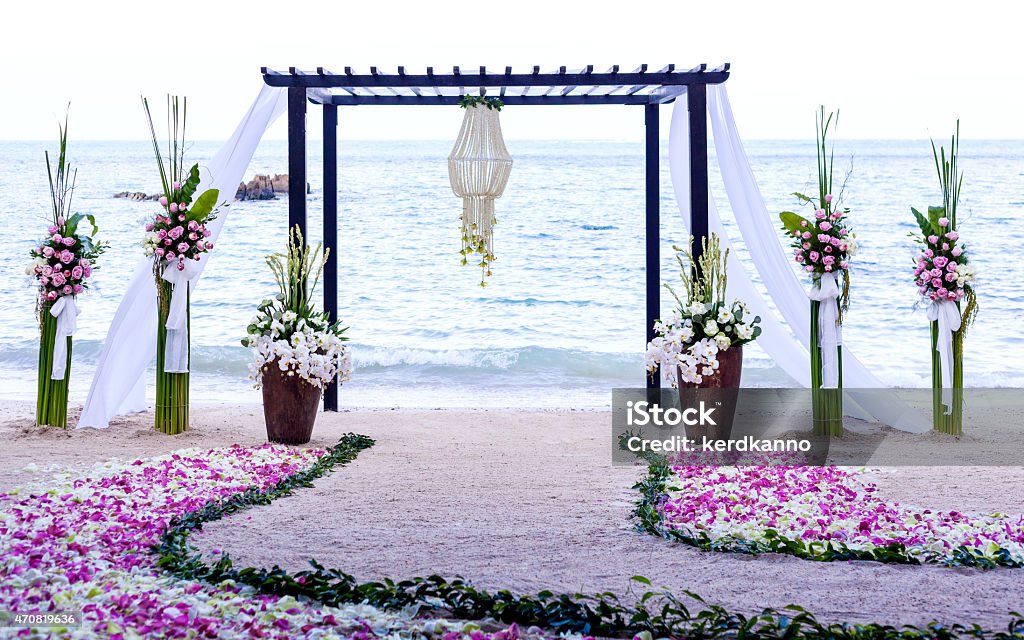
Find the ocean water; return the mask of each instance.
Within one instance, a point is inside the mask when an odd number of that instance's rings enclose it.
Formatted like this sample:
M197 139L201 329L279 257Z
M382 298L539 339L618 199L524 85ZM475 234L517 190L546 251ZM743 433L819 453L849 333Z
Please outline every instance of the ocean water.
M610 388L643 384L644 314L644 183L642 142L507 142L515 161L510 187L497 205L496 262L487 288L478 287L479 269L459 266L458 218L462 204L449 191L445 159L451 142L373 142L341 140L339 163L340 313L350 329L356 372L340 394L343 406L603 406L610 403ZM927 324L908 271L914 248L906 235L916 228L908 208L936 204L938 187L928 141L839 141L837 167L852 168L846 195L861 246L853 272L853 306L843 330L846 344L890 386L927 386L930 369ZM965 182L960 225L979 271L980 315L967 341L965 382L970 386L1024 386L1024 339L1020 322L1024 268L1015 253L1024 214L1024 141L964 141L961 148ZM246 376L251 354L238 343L257 303L275 290L263 256L284 246L288 200L233 203L219 244L193 300L193 399L260 401ZM108 326L141 250L142 224L156 206L111 198L119 190L156 192L158 180L148 142L71 142L70 156L79 170L74 209L98 216L102 237L112 243L82 308L74 350L72 401L84 401ZM48 200L43 153L49 143L0 142L0 282L0 397L32 399L38 342L33 289L23 271L29 249L45 230ZM796 207L790 192L815 188L814 141L754 141L747 148L764 197L772 211ZM662 180L663 280L673 281L677 269L669 245L686 242L670 183L666 149ZM796 385L758 348L750 348L743 384L763 386ZM247 175L286 172L286 143L268 140L260 146ZM320 148L310 142L309 224L314 242L321 227ZM218 149L216 142L193 144L188 159L202 162ZM729 223L729 204L714 174L715 200Z

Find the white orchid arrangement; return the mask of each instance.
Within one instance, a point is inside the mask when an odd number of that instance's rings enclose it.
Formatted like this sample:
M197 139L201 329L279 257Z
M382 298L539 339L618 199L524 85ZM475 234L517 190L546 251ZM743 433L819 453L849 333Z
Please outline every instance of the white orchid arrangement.
M684 289L683 298L666 284L678 304L668 319L656 321L654 325L656 337L650 341L645 357L645 364L649 374L654 375L660 367L673 386L677 386L676 376L672 374L677 366L684 382L696 384L703 382L703 377L713 375L719 369L718 352L754 341L762 333L759 316L753 316L745 303L739 300L727 303L725 299L727 278L725 272L729 250L722 252L718 237L713 233L710 238L704 238L703 253L696 261L689 247L673 246L681 269L680 274Z
M261 388L263 376L268 367L275 366L288 375L297 375L314 386L322 388L336 377L342 383L350 379L352 371L351 355L344 343L347 339L339 322L331 322L327 313L315 311L311 302L312 292L321 275L329 250L324 250L321 258L321 245L311 248L304 244L301 233L296 226L290 235L288 253L267 256L267 262L275 276L280 291L274 298L265 300L259 305L257 314L246 329L248 334L241 343L256 350L256 359L250 366L250 378L254 380L256 388Z

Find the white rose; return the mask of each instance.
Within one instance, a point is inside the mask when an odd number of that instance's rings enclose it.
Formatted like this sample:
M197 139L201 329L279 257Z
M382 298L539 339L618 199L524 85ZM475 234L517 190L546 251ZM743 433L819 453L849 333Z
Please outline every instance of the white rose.
M715 342L719 349L723 351L727 350L731 344L731 341L729 337L721 334L715 337Z
M695 302L690 305L689 311L691 315L701 315L707 311L706 305L700 302Z
M706 335L710 337L715 336L719 332L719 328L717 324L713 319L704 325L704 330Z
M718 323L722 324L726 324L732 322L734 318L733 313L729 310L723 307L719 310L718 317Z

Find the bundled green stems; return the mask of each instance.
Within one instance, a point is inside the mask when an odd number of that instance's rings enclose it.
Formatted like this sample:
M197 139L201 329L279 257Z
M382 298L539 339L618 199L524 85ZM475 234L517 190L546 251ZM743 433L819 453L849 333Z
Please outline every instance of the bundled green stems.
M820 302L812 300L810 304L810 338L812 410L813 435L842 437L843 433L842 370L842 347L838 345L839 384L837 389L823 389L823 353L820 345L819 318Z
M157 431L171 435L183 433L188 429L189 417L189 373L165 373L164 367L166 344L166 326L173 289L173 285L163 280L158 273L156 279L158 298L157 363L156 386L155 425ZM190 300L187 313L190 326Z
M67 429L67 414L69 382L71 369L72 338L67 336L67 358L65 376L60 380L51 379L53 368L53 355L57 329L57 319L50 312L53 302L44 302L39 306L41 337L38 370L36 423L40 426L46 425Z
M953 341L952 404L948 408L943 402L942 370L939 353L936 349L939 335L938 322L932 321L931 326L931 351L933 392L932 397L933 419L933 426L935 431L956 436L962 436L964 399L963 395L963 346L962 331L955 332Z

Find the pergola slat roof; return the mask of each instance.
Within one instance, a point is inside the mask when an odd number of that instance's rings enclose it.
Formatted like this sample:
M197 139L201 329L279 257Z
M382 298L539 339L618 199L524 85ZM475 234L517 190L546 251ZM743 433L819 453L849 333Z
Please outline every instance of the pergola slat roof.
M423 73L411 73L403 65L394 73L387 73L374 66L366 74L345 66L343 73L334 73L320 66L311 74L291 66L286 73L263 67L264 81L271 86L311 89L308 96L314 102L339 106L368 105L456 105L466 93L497 95L508 105L551 104L611 104L636 105L669 103L680 95L686 86L723 83L729 76L729 63L711 69L705 64L679 71L672 63L650 72L646 64L627 72L620 72L618 64L603 72L595 72L592 64L573 71L562 65L556 71L542 72L538 65L527 71L514 72L512 67L505 67L503 72L492 72L482 66L471 71L454 66L450 72L440 73L428 66Z

